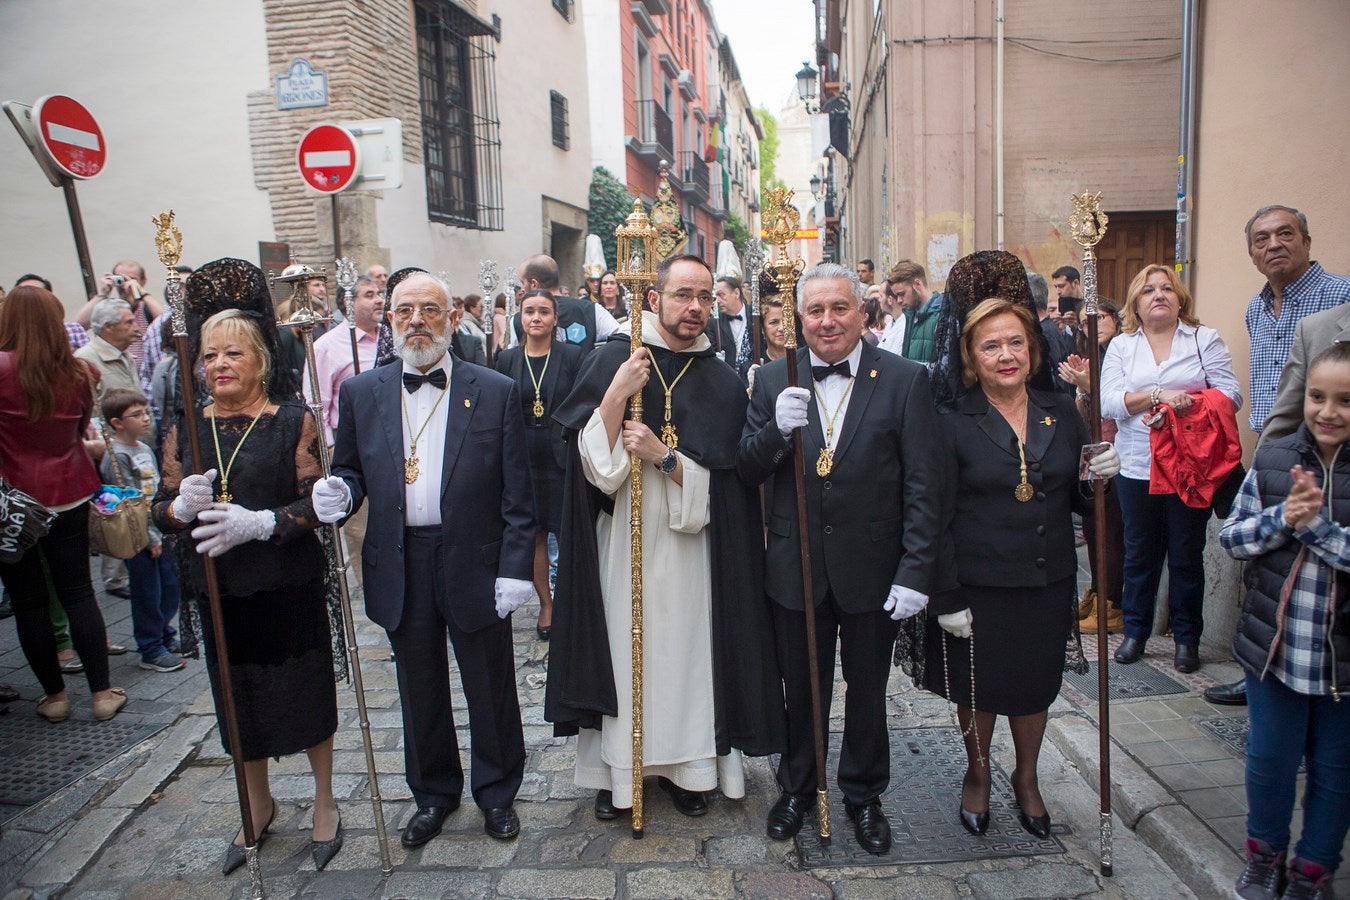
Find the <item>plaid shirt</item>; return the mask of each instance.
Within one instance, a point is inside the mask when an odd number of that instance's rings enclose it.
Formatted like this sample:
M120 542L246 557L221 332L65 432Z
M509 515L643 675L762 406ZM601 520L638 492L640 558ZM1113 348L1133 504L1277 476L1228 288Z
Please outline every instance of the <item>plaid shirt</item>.
M163 357L163 349L161 345L161 332L163 323L171 314L166 305L166 310L149 323L145 332L142 347L142 356L138 374L146 397L153 398L153 375L158 364ZM151 403L152 415L157 421L164 411L156 409L152 398Z
M68 321L64 321L64 325L72 351L77 350L89 343L89 337L87 332L83 326L76 322Z
M1281 313L1278 319L1274 317L1272 307L1274 295L1268 282L1249 302L1246 314L1246 325L1251 345L1250 372L1250 428L1259 434L1276 400L1280 375L1291 351L1295 328L1300 318L1350 302L1350 278L1327 273L1315 260L1305 274L1286 287L1281 297Z
M1251 560L1292 541L1300 542L1307 551L1297 572L1278 645L1271 659L1270 669L1289 690L1308 696L1327 696L1330 692L1329 611L1335 588L1335 572L1350 573L1350 533L1320 511L1311 522L1295 530L1284 522L1284 502L1262 509L1255 469L1248 472L1221 532L1221 544L1235 559Z

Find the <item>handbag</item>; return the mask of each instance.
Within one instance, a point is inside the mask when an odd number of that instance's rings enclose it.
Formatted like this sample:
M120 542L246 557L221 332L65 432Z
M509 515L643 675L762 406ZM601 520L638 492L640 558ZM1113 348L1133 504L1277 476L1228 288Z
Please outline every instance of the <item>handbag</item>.
M0 476L0 563L13 564L18 563L32 546L48 533L56 514L29 495L15 487Z
M1247 472L1240 458L1235 466L1215 490L1211 502L1211 509L1216 519L1227 520ZM1199 345L1197 328L1195 339L1197 354L1205 375L1206 387L1211 387L1208 376L1202 352Z
M104 486L89 507L89 537L91 549L98 554L120 559L131 559L149 545L148 523L150 498L127 486L115 451L105 427L103 434L106 451L110 455L116 487Z

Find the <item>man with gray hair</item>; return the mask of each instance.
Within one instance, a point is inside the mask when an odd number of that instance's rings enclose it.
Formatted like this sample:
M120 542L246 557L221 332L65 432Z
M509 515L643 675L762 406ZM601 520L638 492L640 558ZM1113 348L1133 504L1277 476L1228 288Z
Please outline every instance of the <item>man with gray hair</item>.
M101 409L102 398L112 389L123 389L143 393L135 362L128 350L135 336L135 321L130 304L124 300L108 298L93 305L90 315L91 341L74 354L94 366L101 376L96 389L96 402Z
M783 793L768 815L767 832L777 840L795 836L825 774L816 770L797 507L806 504L813 583L808 587L814 609L821 698L832 697L836 640L848 684L842 752L837 780L859 844L870 853L884 854L891 845L890 827L879 801L890 780L885 688L900 620L915 615L927 605L943 523L944 498L955 486L938 439L939 427L925 366L862 343L862 287L854 271L833 263L823 263L806 272L798 284L797 304L807 348L798 351L798 385L789 385L786 358L766 364L758 371L737 458L741 478L752 484L769 483L765 590L772 603L777 658L784 682L789 735L776 776ZM804 498L798 499L791 441L801 440L807 471Z

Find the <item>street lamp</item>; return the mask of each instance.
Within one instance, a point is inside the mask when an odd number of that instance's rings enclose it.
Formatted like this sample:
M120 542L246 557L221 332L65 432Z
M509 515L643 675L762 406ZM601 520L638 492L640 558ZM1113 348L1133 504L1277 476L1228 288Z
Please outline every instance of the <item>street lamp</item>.
M811 193L818 201L820 198L820 191L822 183L822 180L818 174L814 174L811 178L809 182Z
M797 89L800 99L806 103L809 107L816 97L818 88L817 81L818 71L812 67L808 61L804 61L803 68L796 73Z

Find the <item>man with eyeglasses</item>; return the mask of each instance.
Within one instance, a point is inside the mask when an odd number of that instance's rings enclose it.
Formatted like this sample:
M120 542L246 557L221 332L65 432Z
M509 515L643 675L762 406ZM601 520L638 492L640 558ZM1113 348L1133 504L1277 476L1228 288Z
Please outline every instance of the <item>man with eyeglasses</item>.
M368 521L361 555L367 615L388 632L395 655L405 735L406 777L418 807L400 836L405 848L421 846L441 832L443 820L459 806L464 782L452 708L446 641L448 631L467 704L471 737L473 799L483 811L485 832L496 839L514 839L520 830L513 802L522 781L526 756L516 688L510 614L531 598L535 532L527 446L515 382L495 372L452 358L450 300L443 282L422 271L391 282L390 313L394 347L401 362L363 371L340 385L332 477L318 480L311 493L317 517L327 523L346 517L368 500Z
M575 784L597 790L595 816L609 821L631 807L633 798L631 624L630 453L641 463L643 617L648 649L644 658L644 775L655 775L679 812L694 817L707 812L706 792L717 789L733 800L745 796L743 755L762 755L782 749L784 716L767 602L763 599L761 528L756 495L735 473L735 453L748 398L736 371L718 359L704 330L713 302L713 278L706 262L686 254L662 261L641 322L643 347L631 353L627 324L593 354L555 418L568 429L569 470L544 713L559 734L578 733ZM629 398L640 389L644 406L643 423L628 420Z

